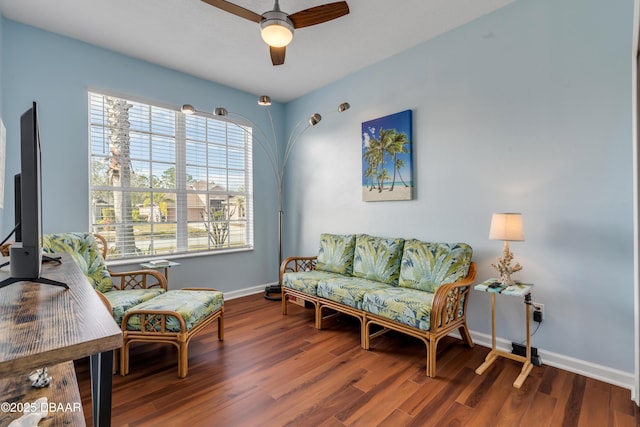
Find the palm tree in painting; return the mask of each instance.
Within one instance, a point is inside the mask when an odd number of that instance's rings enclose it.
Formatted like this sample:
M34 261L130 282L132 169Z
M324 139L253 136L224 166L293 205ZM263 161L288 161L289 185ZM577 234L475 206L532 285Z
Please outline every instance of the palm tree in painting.
M377 181L378 177L377 169L382 162L383 156L382 158L381 152L378 147L379 141L374 139L370 139L369 144L366 148L363 156L368 165L368 166L365 172L365 176L370 182L370 190L376 187L375 186L374 182Z
M409 186L404 180L401 175L400 171L405 165L404 161L401 159L396 159L395 164L395 169L402 183L405 187L409 187Z
M375 168L369 163L367 168L364 174L364 176L368 181L367 187L369 188L369 191L371 191L375 188L374 183L375 172Z
M368 164L368 168L365 172L366 176L371 178L372 189L374 186L374 178L379 190L381 187L380 179L383 168L384 160L384 150L382 149L380 140L371 138L368 143L364 155L363 155ZM379 167L381 171L377 171Z
M363 143L362 145L363 149L362 158L365 163L366 161L366 170L363 163L363 176L365 179L365 183L368 188L370 192L373 188L373 184L374 170L375 169L372 165L373 161L372 156L373 151L370 145L370 138L369 134L365 132L363 135Z
M387 148L387 152L392 158L392 162L394 170L392 183L389 191L393 191L396 181L396 175L400 176L400 178L405 186L406 187L408 186L401 177L400 173L400 169L404 166L404 162L400 159L397 158L398 154L409 152L405 146L410 142L405 132L399 133L394 129L390 133L389 138L391 140Z
M378 187L378 191L379 193L383 191L384 187L384 182L390 178L390 176L388 172L384 167L378 177L378 181L380 185Z
M391 178L384 166L384 158L387 156L391 158L391 164L393 168L393 177L391 181L391 186L389 191L393 191L396 182L396 178L400 173L400 168L404 166L404 162L396 156L399 154L408 152L406 145L410 142L405 132L400 133L395 129L383 129L381 128L379 132L380 140L372 139L371 146L378 150L380 160L379 164L380 170L378 176L378 189L380 193L383 190L385 181ZM403 179L400 177L406 187L407 186Z
M380 193L384 188L384 184L386 179L390 178L388 171L384 167L384 160L385 154L390 154L390 150L392 149L396 132L395 129L385 129L381 128L379 132L380 137L378 147L380 151L380 156L382 160L380 163L380 171L378 177L379 186L378 189Z

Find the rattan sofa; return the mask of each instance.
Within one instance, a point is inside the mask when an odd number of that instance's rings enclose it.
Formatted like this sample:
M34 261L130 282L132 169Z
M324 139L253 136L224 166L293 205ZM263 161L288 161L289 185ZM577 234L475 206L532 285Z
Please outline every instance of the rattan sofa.
M360 320L361 346L365 349L370 349L372 339L390 330L394 330L421 339L427 347L426 375L435 377L437 345L440 339L457 330L465 344L472 348L473 344L466 322L466 311L471 287L476 275L475 265L472 261L472 248L464 243L436 243L410 239L373 237L365 234L351 235L321 234L318 256L286 258L281 264L280 281L282 288L282 314L286 316L288 300L292 297L308 302L315 308L315 327L322 330L326 312L349 314ZM373 333L372 325L377 325Z

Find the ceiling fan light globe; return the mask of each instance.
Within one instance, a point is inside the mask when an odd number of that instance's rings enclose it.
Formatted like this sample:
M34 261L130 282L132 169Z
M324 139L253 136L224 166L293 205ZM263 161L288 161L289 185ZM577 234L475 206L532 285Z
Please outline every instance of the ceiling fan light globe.
M269 46L276 47L285 47L292 41L294 28L292 23L284 12L276 11L270 11L272 12L267 12L262 16L265 18L261 23L261 35L263 39Z
M293 33L287 28L277 23L274 23L270 25L263 28L261 32L262 39L270 46L275 47L285 47L291 42L293 37Z

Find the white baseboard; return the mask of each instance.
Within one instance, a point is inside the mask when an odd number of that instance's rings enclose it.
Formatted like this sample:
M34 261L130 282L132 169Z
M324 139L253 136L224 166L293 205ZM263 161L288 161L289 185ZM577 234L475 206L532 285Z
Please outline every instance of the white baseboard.
M621 387L631 391L631 398L634 400L637 392L634 385L634 374L631 372L625 372L568 356L548 351L538 348L538 353L543 364L551 366ZM490 348L491 346L491 335L473 331L469 331L475 344ZM496 338L496 348L509 352L512 350L511 341L501 338ZM451 335L459 337L456 333Z
M635 378L633 372L626 372L556 353L548 351L538 348L538 352L543 364L551 366L601 381L627 389L631 390L631 399L635 400L638 392L634 384ZM224 300L231 300L245 296L264 293L266 286L277 285L277 281L273 283L227 292L224 292ZM474 343L489 348L491 347L491 335L486 334L474 331L470 331ZM496 347L504 351L511 352L511 341L501 338L496 338ZM450 335L460 338L459 334L455 331Z
M267 286L271 286L278 285L278 281L273 283L267 284L252 287L233 291L223 292L224 300L230 300L246 296L255 294L264 293Z

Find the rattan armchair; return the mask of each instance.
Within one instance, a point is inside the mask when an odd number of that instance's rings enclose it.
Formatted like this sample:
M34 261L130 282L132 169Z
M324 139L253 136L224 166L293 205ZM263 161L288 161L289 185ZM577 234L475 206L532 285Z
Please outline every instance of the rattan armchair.
M167 290L167 280L162 274L154 270L138 270L123 272L116 272L109 269L104 260L107 250L106 240L101 236L90 233L76 232L62 233L45 235L43 239L43 251L51 253L67 252L71 255L96 291L98 295L113 315L115 321L120 326L124 312L128 309L163 293Z

